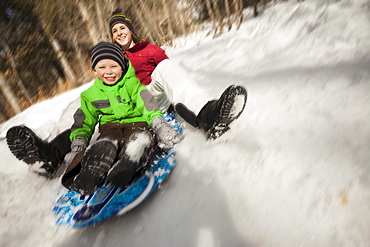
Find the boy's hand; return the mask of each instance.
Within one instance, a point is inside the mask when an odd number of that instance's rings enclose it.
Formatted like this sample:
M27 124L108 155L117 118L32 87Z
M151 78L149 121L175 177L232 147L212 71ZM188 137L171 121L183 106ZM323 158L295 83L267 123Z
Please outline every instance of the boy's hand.
M168 151L174 144L178 143L182 140L184 136L179 134L176 130L169 125L162 117L158 117L153 120L152 125L154 132L156 135L158 142L159 147L166 151Z
M64 159L65 164L68 165L72 162L75 156L87 147L87 143L85 140L81 139L76 139L72 141L71 148L71 152L67 154L66 155Z

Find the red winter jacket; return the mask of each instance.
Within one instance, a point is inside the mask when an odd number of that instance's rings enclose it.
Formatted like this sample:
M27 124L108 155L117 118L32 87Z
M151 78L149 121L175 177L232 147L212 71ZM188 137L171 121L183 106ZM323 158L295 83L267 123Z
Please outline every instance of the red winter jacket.
M124 53L130 60L135 70L137 76L143 85L148 85L151 83L151 75L154 70L159 63L163 60L168 58L163 49L157 46L146 41L141 42L136 44L131 48L124 52Z

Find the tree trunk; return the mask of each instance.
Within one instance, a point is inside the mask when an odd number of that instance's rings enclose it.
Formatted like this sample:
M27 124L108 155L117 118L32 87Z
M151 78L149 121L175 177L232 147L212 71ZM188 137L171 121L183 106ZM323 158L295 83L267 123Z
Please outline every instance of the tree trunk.
M0 87L4 96L7 100L15 114L18 114L23 111L22 110L17 97L16 96L13 92L11 88L8 84L4 75L5 74L0 73Z
M91 68L88 62L89 61L91 61L87 58L83 58L83 53L81 49L78 44L77 39L79 37L73 37L72 42L73 48L74 48L77 60L80 61L79 65L81 73L77 81L79 86L83 84L89 80L91 71Z
M228 31L230 31L232 27L232 22L231 17L232 19L232 13L230 9L230 5L228 0L224 0L224 4L226 12L227 23L228 25Z
M165 15L165 22L166 22L168 26L167 27L167 32L165 32L170 34L168 34L171 39L174 39L175 37L173 31L173 29L170 16L170 12L168 8L168 4L170 4L165 1L167 0L162 0L163 7Z
M46 36L48 39L62 67L65 77L73 86L77 86L77 81L76 77L63 52L59 43L50 30L51 29L48 29L44 19L40 17L41 24Z
M49 39L55 52L56 52L58 58L60 62L64 72L67 79L72 85L76 85L77 82L76 77L67 60L63 54L63 53L60 46L58 41L55 39L51 37L49 37Z
M33 104L33 102L32 98L25 87L23 82L20 77L16 68L16 64L12 54L12 52L6 42L4 41L0 38L0 43L3 48L8 56L9 60L13 73L14 76L20 89L26 98L29 103Z
M95 27L95 25L96 25L94 17L92 20L93 23L91 23L91 17L87 7L86 6L82 1L77 1L78 8L82 17L82 18L85 23L91 40L94 45L101 41L100 35L97 31Z
M243 4L242 0L234 0L235 12L236 12L235 17L236 15L237 29L238 31L243 21Z
M218 5L218 1L217 0L213 0L213 3L214 11L216 14L216 19L218 23L218 24L220 27L220 34L223 33L223 27L224 29L223 21L223 17L221 13Z
M4 113L0 112L0 123L6 121L8 118Z
M213 13L211 4L210 0L206 0L206 7L208 15L210 18L215 30L216 33L217 31L216 21Z
M110 34L111 32L108 27L108 17L111 15L107 16L104 16L101 7L101 3L98 1L94 1L95 3L95 8L97 19L94 24L98 26L98 32L100 33L101 41L111 41L110 38ZM107 2L104 7L109 10L109 15L114 9L114 4Z
M59 75L59 74L56 68L54 67L53 66L50 70L53 75L54 75L56 79L57 77L57 83L58 87L57 92L60 92L65 91L66 86L64 82L65 82Z
M214 27L214 36L212 37L215 37L223 32L223 27L222 18L218 9L217 2L216 0L206 0L206 6L208 13L208 14L210 17Z

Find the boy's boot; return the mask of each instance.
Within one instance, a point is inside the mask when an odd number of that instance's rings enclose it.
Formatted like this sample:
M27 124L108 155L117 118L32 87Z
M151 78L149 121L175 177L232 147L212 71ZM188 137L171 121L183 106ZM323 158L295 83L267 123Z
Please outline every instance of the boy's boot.
M223 134L230 129L229 126L232 122L240 116L244 109L246 104L247 98L247 91L243 86L232 85L226 89L218 100L209 101L206 105L202 108L197 117L197 126L205 131L208 139L215 139L219 137Z
M72 189L77 192L84 195L88 195L92 194L97 190L104 180L106 174L112 165L116 156L117 150L117 143L113 141L106 139L99 140L89 148L86 151L81 161L81 170L75 178L73 182Z
M32 130L27 127L22 125L23 126L16 126L11 128L7 131L6 138L7 144L10 150L16 158L30 165L31 170L40 175L50 179L54 178L58 170L61 166L63 159L59 151L51 144L41 140Z
M108 173L107 177L106 182L118 187L124 187L130 183L136 175L146 168L152 161L154 157L154 150L155 144L153 136L149 131L145 130L136 130L129 138L124 145L119 155L118 160L112 167Z

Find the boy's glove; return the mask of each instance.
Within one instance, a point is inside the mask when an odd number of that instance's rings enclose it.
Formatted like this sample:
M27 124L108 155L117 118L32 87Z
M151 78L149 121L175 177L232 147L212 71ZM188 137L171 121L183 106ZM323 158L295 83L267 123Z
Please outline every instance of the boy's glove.
M87 147L87 142L83 139L76 139L72 141L71 148L71 152L67 153L64 159L65 164L68 165L72 162L75 156Z
M152 127L156 135L159 147L166 151L168 151L174 144L178 143L183 139L183 135L181 135L165 121L165 119L161 117L156 117L152 122Z

